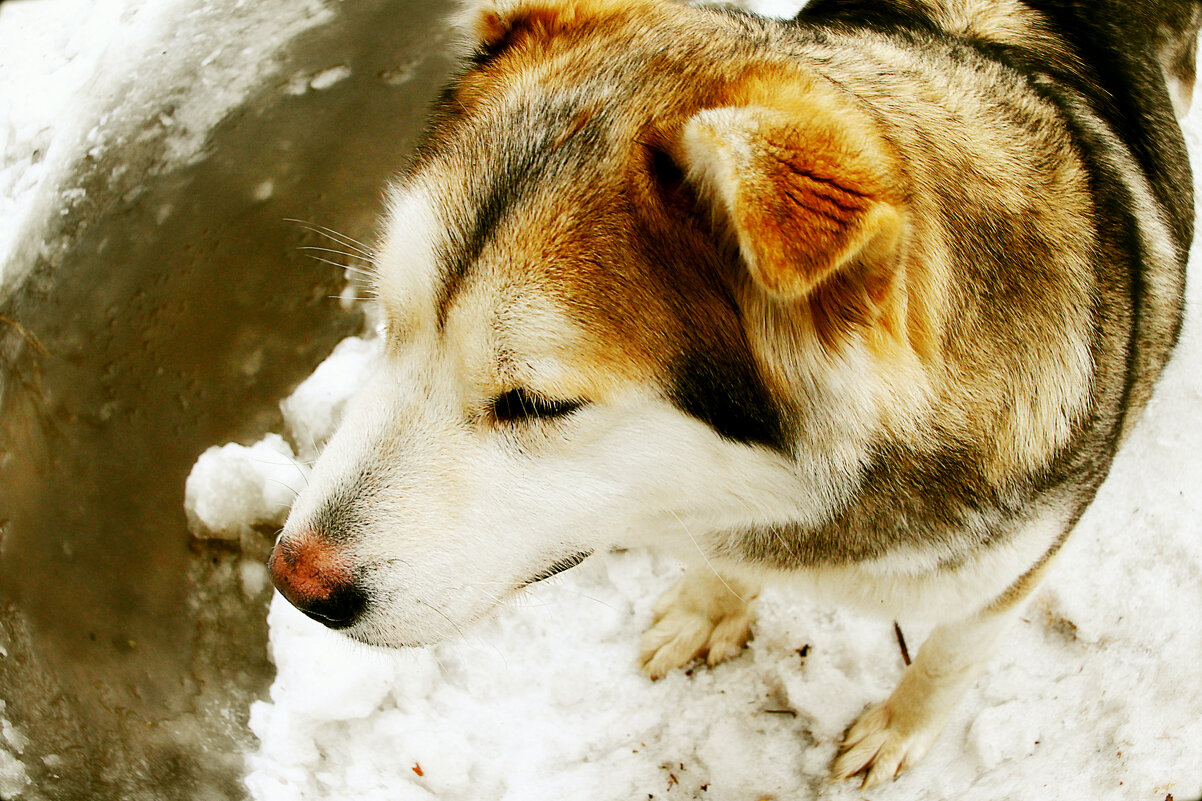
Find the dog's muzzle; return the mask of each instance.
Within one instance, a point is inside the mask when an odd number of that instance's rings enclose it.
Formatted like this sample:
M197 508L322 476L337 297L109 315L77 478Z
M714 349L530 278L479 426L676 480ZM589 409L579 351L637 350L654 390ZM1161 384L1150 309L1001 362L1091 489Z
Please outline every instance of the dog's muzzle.
M355 580L353 572L346 566L337 546L323 541L319 534L303 533L298 536L277 542L269 558L268 565L274 585L285 598L307 616L333 629L345 628L353 624L366 608L368 595Z

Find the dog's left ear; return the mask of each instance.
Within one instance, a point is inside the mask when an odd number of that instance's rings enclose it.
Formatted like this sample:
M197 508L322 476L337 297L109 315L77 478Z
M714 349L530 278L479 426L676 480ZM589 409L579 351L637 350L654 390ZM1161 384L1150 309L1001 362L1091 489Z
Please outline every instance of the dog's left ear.
M629 11L637 4L636 0L468 0L454 19L457 27L464 32L473 44L492 50L504 48L516 32L541 34L546 38L579 25L587 20Z
M752 279L766 292L783 300L801 300L851 265L885 267L891 260L901 237L902 218L885 148L868 129L818 103L810 109L784 111L760 106L725 107L700 111L683 126L679 153L689 178L720 222L724 222L735 236Z
M460 12L453 17L456 25L473 44L489 49L500 48L516 28L528 26L553 30L557 28L563 11L574 17L567 5L545 0L470 0L462 4Z

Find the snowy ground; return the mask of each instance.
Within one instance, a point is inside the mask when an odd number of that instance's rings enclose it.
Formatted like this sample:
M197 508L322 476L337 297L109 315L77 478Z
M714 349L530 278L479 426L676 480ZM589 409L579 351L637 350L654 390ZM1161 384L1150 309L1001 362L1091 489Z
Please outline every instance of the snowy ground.
M1195 253L1185 337L1141 425L1114 466L1111 476L1020 624L966 699L927 759L892 785L864 793L850 783L827 784L827 768L843 730L867 703L885 697L901 673L902 663L889 621L867 619L814 603L788 589L767 590L761 598L754 640L743 657L712 670L699 667L652 684L635 668L635 647L654 600L682 571L674 562L643 551L600 555L552 581L535 586L519 605L504 609L459 641L398 654L353 646L302 615L277 596L270 612L273 657L280 671L269 701L254 705L250 722L263 747L249 758L248 788L259 801L410 801L528 801L670 799L849 799L1015 801L1058 799L1189 801L1202 795L1202 495L1202 426L1197 423L1202 393L1202 273ZM369 343L352 339L284 406L295 444L319 441L332 422L328 410L362 373ZM302 479L275 457L274 481L295 484ZM1202 153L1196 113L1188 136L1195 157ZM913 650L926 632L902 622Z

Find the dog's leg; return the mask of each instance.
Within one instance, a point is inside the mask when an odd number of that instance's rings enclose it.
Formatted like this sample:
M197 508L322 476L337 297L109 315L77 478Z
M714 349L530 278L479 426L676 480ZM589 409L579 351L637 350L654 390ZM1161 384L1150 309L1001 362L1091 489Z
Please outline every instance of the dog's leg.
M1004 608L988 607L965 620L940 625L934 629L888 699L865 712L849 730L832 767L832 780L845 779L862 772L864 777L862 786L866 788L891 780L896 774L919 761L927 752L945 725L950 714L995 650L997 644L1024 606L1022 597L1005 602Z
M697 656L705 654L707 663L711 666L736 655L744 648L749 638L752 615L750 604L759 591L759 585L746 580L720 576L708 567L697 567L689 570L675 585L662 595L655 605L653 625L643 634L640 651L640 662L645 672L653 679L661 678L670 670L684 665Z

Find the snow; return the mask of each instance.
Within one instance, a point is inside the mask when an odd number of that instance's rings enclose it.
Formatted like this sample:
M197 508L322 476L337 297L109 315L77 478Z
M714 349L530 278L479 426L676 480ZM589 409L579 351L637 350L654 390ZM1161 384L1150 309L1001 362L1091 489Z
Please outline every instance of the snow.
M209 448L198 459L186 480L185 505L191 531L198 537L235 540L251 535L256 526L278 526L282 524L293 499L302 487L307 476L307 469L298 463L290 446L279 434L269 434L263 440L248 447L234 443Z
M325 361L280 404L289 435L305 459L315 459L320 446L332 435L353 392L368 376L379 353L378 341L350 336L338 344L329 358Z
M4 742L0 746L0 798L12 798L22 793L29 781L24 764L17 756L23 752L28 743L25 737L3 716L7 708L6 700L0 699L0 735ZM8 655L0 648L0 656Z
M288 434L296 449L279 434L272 433L250 447L234 443L210 447L197 459L185 483L185 508L193 535L203 538L235 540L253 535L254 530L282 526L292 501L307 480L310 463L334 431L352 392L369 374L379 354L378 340L351 336L339 343L329 357L279 405Z

